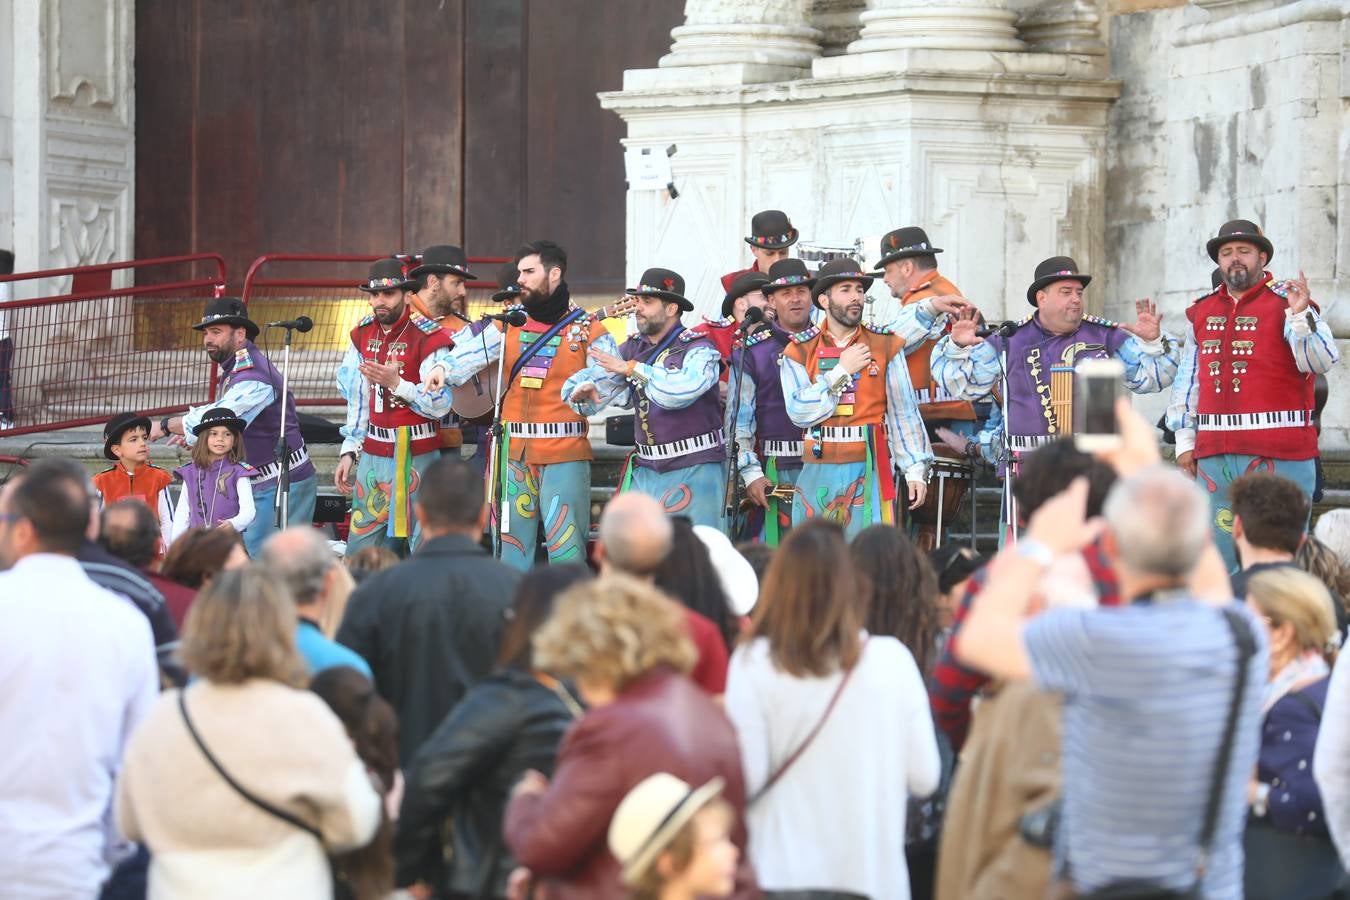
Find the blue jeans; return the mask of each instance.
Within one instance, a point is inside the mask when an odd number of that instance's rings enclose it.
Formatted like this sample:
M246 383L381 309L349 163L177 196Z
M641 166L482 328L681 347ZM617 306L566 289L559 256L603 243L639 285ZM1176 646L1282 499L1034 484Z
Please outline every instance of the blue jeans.
M276 481L264 488L255 488L253 493L256 512L254 520L243 532L244 544L251 558L257 558L266 539L276 531L274 505L277 492ZM291 482L288 499L287 526L312 525L315 510L317 491L317 476L311 476L303 480Z

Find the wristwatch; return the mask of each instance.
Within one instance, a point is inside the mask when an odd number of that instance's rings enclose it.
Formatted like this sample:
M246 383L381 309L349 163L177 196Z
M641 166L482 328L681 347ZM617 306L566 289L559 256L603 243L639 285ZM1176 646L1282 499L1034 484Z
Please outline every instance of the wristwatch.
M1054 561L1056 554L1046 545L1030 537L1025 537L1018 540L1015 547L1015 552L1018 557L1028 559L1044 567L1050 566Z

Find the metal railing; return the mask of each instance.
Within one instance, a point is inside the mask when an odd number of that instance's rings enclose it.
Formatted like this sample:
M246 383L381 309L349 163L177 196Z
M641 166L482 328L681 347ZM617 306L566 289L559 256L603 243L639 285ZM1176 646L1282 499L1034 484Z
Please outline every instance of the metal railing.
M8 285L17 299L0 302L0 437L102 423L119 412L134 410L150 415L163 415L214 399L214 367L201 351L199 337L189 326L199 321L207 299L220 295L226 282L225 263L219 254L196 254L0 275L0 285Z
M335 381L336 368L350 343L349 332L370 310L367 296L355 286L365 280L370 263L392 254L364 255L268 254L254 260L245 278L241 299L248 306L251 319L259 324L307 315L315 322L312 331L293 335L289 386L299 405L342 405ZM496 290L495 282L484 280L468 282L469 318L491 309L490 295ZM494 270L506 257L470 257L469 268L481 276ZM262 349L277 358L281 348L281 333L263 333L258 340ZM407 254L395 254L408 261Z

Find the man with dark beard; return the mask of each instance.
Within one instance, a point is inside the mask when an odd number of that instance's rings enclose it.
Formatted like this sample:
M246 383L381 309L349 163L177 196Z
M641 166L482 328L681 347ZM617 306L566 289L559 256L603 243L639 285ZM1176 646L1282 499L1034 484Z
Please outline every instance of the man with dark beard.
M1235 478L1253 471L1272 472L1294 481L1310 497L1314 488L1318 446L1314 420L1316 375L1328 372L1340 358L1332 333L1310 296L1306 277L1277 283L1265 268L1273 256L1274 246L1253 221L1233 219L1222 226L1206 248L1222 272L1222 284L1187 308L1184 346L1167 416L1167 424L1176 434L1177 465L1200 482L1210 497L1214 537L1231 570L1236 567L1229 485Z
M521 309L528 315L523 327L509 327L500 321L476 335L467 327L455 335L455 343L444 368L427 383L430 388L442 382L457 386L491 365L495 370L503 353L504 394L497 471L491 474L500 501L498 527L503 561L523 571L533 566L541 524L550 562L582 562L590 524L591 447L588 421L560 400L562 383L586 366L588 348L617 353L617 345L599 318L572 304L565 278L567 253L553 241L539 240L524 246L516 253L520 304L507 309Z
M194 431L208 410L224 405L247 423L244 433L245 459L255 471L250 480L257 514L242 536L250 556L256 555L266 538L276 530L274 507L281 464L276 452L284 404L289 470L287 525L311 525L316 502L316 474L300 432L293 394L288 390L282 397L282 377L264 353L253 343L260 330L249 318L244 304L237 298L221 297L208 302L202 320L192 328L203 333L203 344L208 357L220 367L218 399L190 410L182 417L165 417L151 424L151 441L168 436L175 442L189 447L197 441Z
M467 281L477 278L467 269L468 259L462 248L452 245L434 245L424 249L417 259L419 263L408 272L409 278L417 280L415 288L409 295L409 301L415 311L428 318L437 321L449 336L462 329L467 322ZM459 456L461 447L465 442L466 430L477 428L466 424L453 411L444 417L440 424L441 449L453 456ZM516 276L512 266L512 282Z
M445 360L452 340L437 322L415 311L407 301L412 286L398 258L385 258L371 264L368 279L357 287L369 295L371 311L351 332L351 342L337 371L338 386L347 406L342 448L334 479L339 492L353 496L347 551L353 554L372 544L414 551L421 542L421 526L412 509L422 472L440 457L439 421L450 409L450 393L446 390L427 391L421 386L433 367Z
M685 280L673 271L654 267L645 271L638 286L626 290L637 299L636 318L639 333L626 341L616 354L597 347L591 351L592 365L567 380L561 396L580 413L591 414L613 402L634 408L636 449L624 471L619 490L636 490L658 499L668 514L687 516L694 524L722 528L725 497L725 433L718 384L720 355L709 338L681 327L681 312L693 311L693 304L684 296Z

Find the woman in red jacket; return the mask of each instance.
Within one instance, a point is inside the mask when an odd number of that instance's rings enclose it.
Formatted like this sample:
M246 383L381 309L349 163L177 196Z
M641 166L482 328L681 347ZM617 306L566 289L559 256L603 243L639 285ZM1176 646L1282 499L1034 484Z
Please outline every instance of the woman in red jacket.
M742 819L745 793L735 732L719 705L685 676L695 658L682 608L651 586L626 576L612 575L573 588L559 598L553 616L534 636L535 665L556 676L573 679L590 709L562 740L551 783L537 772L528 772L513 792L506 814L504 835L513 854L535 879L535 897L547 900L627 898L619 865L605 844L610 818L627 792L649 775L665 771L691 784L704 784L719 776L725 783L724 796L737 815L732 837L743 856L746 837ZM741 863L734 897L759 897L749 864Z

